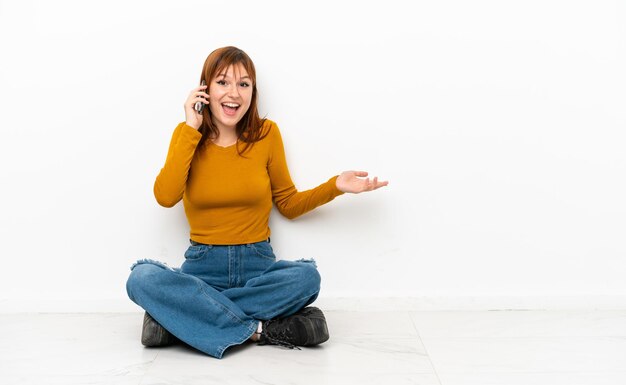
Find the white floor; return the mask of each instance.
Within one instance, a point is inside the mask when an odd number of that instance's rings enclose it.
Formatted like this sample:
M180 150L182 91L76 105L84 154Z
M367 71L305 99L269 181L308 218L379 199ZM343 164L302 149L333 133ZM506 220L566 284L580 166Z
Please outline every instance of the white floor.
M0 384L64 384L133 384L137 385L180 384L387 384L491 385L544 384L588 385L626 384L626 311L530 311L438 312L326 312L331 340L318 347L295 351L273 346L258 346L251 344L229 350L221 361L182 346L147 349L139 344L142 313L89 314L0 314Z

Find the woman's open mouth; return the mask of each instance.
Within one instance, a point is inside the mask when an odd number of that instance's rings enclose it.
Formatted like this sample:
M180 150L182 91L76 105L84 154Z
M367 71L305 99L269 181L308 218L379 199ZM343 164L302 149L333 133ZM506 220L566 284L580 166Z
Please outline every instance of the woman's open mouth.
M239 104L235 103L222 103L222 107L225 114L226 115L230 116L234 116L235 115L237 110L240 106Z

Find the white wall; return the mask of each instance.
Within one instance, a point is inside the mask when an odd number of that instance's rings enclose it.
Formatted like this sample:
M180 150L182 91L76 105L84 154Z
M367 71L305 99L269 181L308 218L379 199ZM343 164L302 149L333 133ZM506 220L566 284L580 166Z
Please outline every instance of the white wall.
M626 7L622 1L386 1L316 2L242 1L229 3L205 1L168 2L4 0L0 2L0 169L2 214L0 218L0 299L3 310L51 310L80 308L79 303L128 303L124 285L133 260L148 256L179 266L188 243L188 228L181 203L171 210L158 206L152 194L153 181L163 164L172 130L184 117L182 104L196 83L206 55L218 46L235 45L245 50L257 65L262 113L278 123L283 133L292 177L300 189L312 188L345 169L363 169L390 181L389 187L372 193L342 197L292 222L275 214L271 221L273 246L280 259L315 257L323 276L323 297L415 297L434 307L461 306L537 307L569 296L569 305L626 305L626 180Z

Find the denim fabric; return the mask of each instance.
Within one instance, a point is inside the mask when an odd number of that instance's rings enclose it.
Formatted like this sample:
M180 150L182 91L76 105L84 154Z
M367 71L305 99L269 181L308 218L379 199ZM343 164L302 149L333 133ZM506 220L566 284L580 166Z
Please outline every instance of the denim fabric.
M185 260L180 268L172 268L163 263L148 259L140 260L131 267L131 273L127 283L127 291L130 299L143 308L160 324L178 338L193 347L216 358L221 358L228 347L242 343L249 339L256 330L259 321L292 314L311 303L317 298L320 288L320 276L313 260L288 261L284 260L277 261L269 241L238 245L206 245L193 242L185 252Z

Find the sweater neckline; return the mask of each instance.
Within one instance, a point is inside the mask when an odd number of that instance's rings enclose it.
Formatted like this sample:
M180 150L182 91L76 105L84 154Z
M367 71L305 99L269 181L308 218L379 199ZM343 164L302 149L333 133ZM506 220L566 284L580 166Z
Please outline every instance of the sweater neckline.
M209 141L210 145L214 146L216 148L221 151L227 151L233 148L235 148L238 142L238 141L228 146L221 146L217 144L212 141Z

